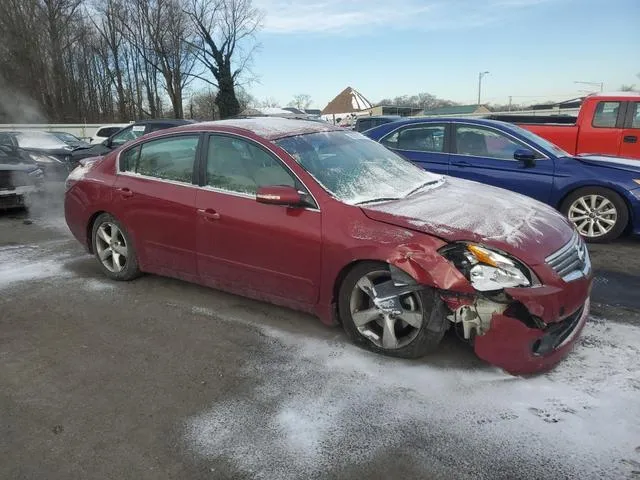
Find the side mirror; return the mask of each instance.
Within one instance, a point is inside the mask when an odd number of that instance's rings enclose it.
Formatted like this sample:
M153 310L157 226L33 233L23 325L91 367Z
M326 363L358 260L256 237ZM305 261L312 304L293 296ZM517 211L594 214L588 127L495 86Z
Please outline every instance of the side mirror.
M259 187L256 194L256 200L260 203L276 205L295 206L299 206L303 204L303 199L300 193L294 187L288 186L266 186L264 187Z
M524 163L525 167L531 167L535 166L536 162L536 157L534 152L528 149L522 148L516 150L513 155L514 159L520 161Z
M111 140L109 137L102 142L102 145L108 148L110 148L112 144L111 145Z

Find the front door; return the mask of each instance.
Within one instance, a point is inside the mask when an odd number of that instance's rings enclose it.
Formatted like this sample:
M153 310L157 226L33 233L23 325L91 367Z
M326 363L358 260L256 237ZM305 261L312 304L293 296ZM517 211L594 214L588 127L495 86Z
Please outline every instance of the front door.
M255 196L258 186L289 185L304 191L303 186L281 160L262 146L244 137L214 134L209 136L207 144L205 186L197 190L196 205L198 213L197 228L197 258L199 274L205 283L259 296L276 297L300 303L312 304L317 302L319 292L322 238L321 231L321 214L316 205L311 202L305 209L257 203Z
M622 141L621 145L620 156L624 157L640 159L640 102L629 102L623 131L622 132Z
M544 202L549 202L553 184L554 162L536 151L535 165L529 165L514 159L514 152L519 149L530 149L532 148L496 129L472 124L456 123L454 127L450 171L451 175L503 188L523 194ZM473 201L471 195L469 201Z
M399 154L413 163L431 172L443 174L447 174L449 167L449 157L446 138L447 123L422 123L407 125L398 129L381 139L380 143Z
M618 156L620 153L622 138L622 129L624 121L626 103L619 101L601 101L596 104L593 117L589 123L580 126L577 149L577 154L598 154Z
M142 266L148 271L193 280L197 274L195 249L196 219L196 187L193 183L193 172L199 144L199 135L189 134L152 140L124 151L120 156L119 172L116 178L112 206L116 218L120 220L131 234Z

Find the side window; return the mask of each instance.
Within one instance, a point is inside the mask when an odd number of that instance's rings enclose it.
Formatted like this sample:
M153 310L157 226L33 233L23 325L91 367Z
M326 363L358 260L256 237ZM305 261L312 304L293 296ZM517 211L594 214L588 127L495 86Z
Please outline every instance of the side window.
M640 129L640 102L634 102L631 106L632 113L631 116L631 128L636 129Z
M9 146L13 145L13 143L10 135L8 134L0 134L0 145L9 145Z
M619 109L622 102L599 102L596 107L592 124L593 127L602 128L615 128Z
M372 123L372 119L360 119L362 120L358 120L357 130L360 131L364 131L370 128L372 128L373 124Z
M385 138L381 143L388 147L400 150L406 150L426 152L444 152L445 126L440 124L425 124L421 125L414 125L405 127L395 132L391 135Z
M261 148L248 141L228 136L216 135L211 135L209 140L206 177L206 184L213 187L240 193L255 194L258 187L281 185L297 187L295 179L279 160Z
M187 183L192 183L193 172L199 138L198 136L180 136L149 141L133 149L128 150L121 155L121 170L132 172L156 178Z
M135 172L141 148L139 145L134 148L125 151L120 154L120 160L119 158L120 166L120 171Z
M479 127L463 126L457 125L455 131L456 152L461 155L466 155L482 157L487 157L508 160L514 160L514 154L516 150L528 147L496 131Z

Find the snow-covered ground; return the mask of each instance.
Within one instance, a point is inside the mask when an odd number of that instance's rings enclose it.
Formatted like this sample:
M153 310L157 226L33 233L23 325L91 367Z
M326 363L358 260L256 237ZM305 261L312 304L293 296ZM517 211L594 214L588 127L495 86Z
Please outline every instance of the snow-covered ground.
M429 478L505 478L628 478L640 472L640 328L592 318L576 348L560 366L548 374L530 378L515 378L495 368L439 368L429 365L429 360L410 362L382 357L341 342L326 341L259 326L271 348L269 358L252 358L242 370L256 382L252 393L230 398L185 421L185 434L188 447L204 458L230 458L253 478L314 478L319 474L376 461L383 455L410 454L410 461ZM207 314L206 309L195 309L194 313Z

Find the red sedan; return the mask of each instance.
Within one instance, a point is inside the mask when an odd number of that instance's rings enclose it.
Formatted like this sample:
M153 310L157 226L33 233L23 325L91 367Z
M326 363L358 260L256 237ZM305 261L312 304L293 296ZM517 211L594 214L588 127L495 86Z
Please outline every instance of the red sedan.
M372 351L413 359L434 350L449 327L473 344L478 356L517 375L549 369L568 353L581 331L588 315L592 273L586 246L566 219L546 205L504 190L426 172L360 134L322 123L290 119L260 118L195 124L146 135L99 159L86 161L68 177L65 204L66 222L77 239L94 255L107 277L128 281L145 272L175 277L316 314L327 324L341 323L352 341Z

